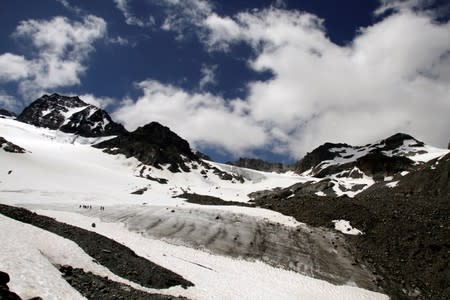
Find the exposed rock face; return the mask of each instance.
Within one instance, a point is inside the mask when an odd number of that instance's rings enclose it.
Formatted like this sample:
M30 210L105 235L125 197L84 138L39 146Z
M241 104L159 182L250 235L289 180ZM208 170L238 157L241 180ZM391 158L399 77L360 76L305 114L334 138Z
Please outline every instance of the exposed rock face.
M152 122L142 127L140 127L133 132L124 134L96 145L94 146L98 148L105 149L104 151L111 154L123 154L127 157L134 157L146 165L150 165L159 168L163 165L170 164L169 170L173 172L178 172L181 170L188 172L189 170L185 163L191 161L198 161L199 159L191 150L188 142L177 135L168 128L156 122Z
M450 153L445 156L416 166L406 175L398 175L393 179L399 183L393 187L386 186L386 182L378 182L355 197L318 197L314 195L296 195L287 199L281 194L287 190L282 190L277 193L263 195L255 201L258 206L275 210L294 217L299 221L315 226L323 226L332 228L332 220L341 219L348 220L354 226L365 233L359 237L344 236L353 245L356 262L367 262L378 273L377 283L394 299L450 299L449 279L450 271L448 267L450 244L450 235L448 234L450 209L449 203L450 195Z
M348 148L353 147L347 144L339 143L338 144L334 143L325 143L312 151L312 152L306 154L304 158L297 162L295 166L295 172L301 173L308 170L322 162L328 160L332 160L337 157L339 157L339 153L330 151L332 149L344 148Z
M0 137L0 149L2 149L7 152L16 153L24 153L27 151L21 147L14 144L8 141L2 137Z
M228 162L227 164L245 168L268 172L279 172L277 173L286 172L290 170L291 170L291 166L285 164L279 163L272 163L264 161L260 159L248 158L238 158L240 159L234 162Z
M4 116L5 117L16 117L16 114L5 109L0 109L0 117Z
M10 280L9 274L5 272L1 271L0 272L0 299L5 300L21 300L21 299L18 295L13 292L9 290L8 284Z
M187 298L162 295L158 294L152 294L137 290L128 285L110 280L108 277L101 277L90 272L86 272L80 268L74 268L67 265L58 267L66 281L81 294L88 299L130 299L153 300L187 300Z
M206 154L203 153L199 151L196 151L195 154L197 156L201 159L205 160L212 161L211 157Z
M318 177L322 177L347 171L357 167L366 174L378 178L382 178L393 175L401 171L409 170L414 162L408 158L408 156L422 153L426 153L423 143L406 134L399 133L376 143L363 146L353 146L346 144L339 144L327 143L317 148L308 154L295 165L295 172L302 173L309 170L311 174Z
M112 121L107 112L92 105L87 104L78 97L73 97L63 96L55 93L51 95L45 95L35 101L28 106L24 110L17 118L17 120L40 127L44 127L56 130L57 129L67 133L73 133L87 137L95 137L124 134L126 131L123 126Z

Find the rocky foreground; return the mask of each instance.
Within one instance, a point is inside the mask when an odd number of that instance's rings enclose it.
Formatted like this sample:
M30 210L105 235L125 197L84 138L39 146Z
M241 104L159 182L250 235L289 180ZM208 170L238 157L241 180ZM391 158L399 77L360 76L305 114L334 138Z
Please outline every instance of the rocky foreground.
M353 250L357 261L367 263L377 271L378 283L393 299L450 299L450 167L450 154L438 160L433 160L400 179L398 186L389 189L382 181L354 198L340 197L297 196L286 199L281 195L274 194L263 196L256 200L256 204L294 217L298 220L314 226L333 227L332 220L343 219L350 221L352 225L363 231L365 235L353 236L346 235L346 239L353 245Z
M75 242L88 254L100 264L101 264L117 275L148 288L162 289L180 285L185 287L194 285L177 274L139 256L130 249L119 243L96 233L63 223L57 221L51 218L39 215L22 208L14 207L0 204L0 213L15 220L35 226L59 235ZM68 266L60 269L68 282L83 295L89 299L177 299L175 298L152 294L148 294L125 285L116 283L106 278L96 277L92 274L81 272ZM0 294L0 299L16 299L14 298L4 298L7 296ZM100 298L98 297L99 293L104 295Z

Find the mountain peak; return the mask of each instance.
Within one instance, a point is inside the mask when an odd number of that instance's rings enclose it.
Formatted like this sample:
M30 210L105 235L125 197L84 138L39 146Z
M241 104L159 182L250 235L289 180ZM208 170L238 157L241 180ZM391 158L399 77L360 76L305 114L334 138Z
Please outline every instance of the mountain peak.
M410 135L403 133L397 133L387 138L374 143L363 146L353 146L341 143L326 143L318 147L311 152L298 162L295 169L299 174L309 170L316 176L323 176L338 173L346 169L350 169L357 167L366 172L371 173L383 173L391 175L392 171L406 170L414 163L410 158L416 155L427 153L424 148L425 144ZM373 166L374 161L383 162L383 166L374 171Z
M54 93L50 95L44 95L29 105L23 111L17 118L20 121L40 127L44 127L69 133L74 133L82 136L93 137L122 134L126 131L122 125L113 122L111 118L106 111L92 105L86 103L77 96L65 96Z
M113 154L123 154L127 157L133 156L143 163L149 165L159 168L163 165L169 164L171 172L179 172L181 168L184 172L189 170L184 161L195 161L199 159L191 150L188 142L177 135L167 127L156 122L152 122L138 128L134 131L103 142L94 146L106 150L104 151Z

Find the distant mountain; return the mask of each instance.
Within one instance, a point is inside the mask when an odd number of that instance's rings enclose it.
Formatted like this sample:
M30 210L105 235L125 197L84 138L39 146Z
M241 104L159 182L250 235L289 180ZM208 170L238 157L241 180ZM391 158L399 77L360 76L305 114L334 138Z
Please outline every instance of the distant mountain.
M1 109L0 107L0 117L16 117L16 114L5 109Z
M58 129L64 132L77 134L86 137L94 137L116 135L126 133L125 128L120 124L113 122L111 118L106 111L92 105L86 103L78 97L63 96L55 93L51 95L45 95L35 101L25 108L21 114L17 118L17 120L40 127L54 129Z
M426 145L407 134L399 133L383 140L363 146L353 146L341 143L327 143L316 148L296 164L294 171L308 179L304 180L286 188L274 191L262 191L252 194L253 198L267 197L282 198L311 195L324 196L344 196L354 197L373 185L378 183L382 185L395 182L397 177L415 170L423 164L435 158L447 154L447 150L441 149Z
M141 127L130 133L125 133L115 138L100 143L94 146L105 150L105 152L112 154L123 154L127 157L134 157L143 163L149 165L159 168L163 165L170 164L169 170L173 172L179 172L180 170L189 171L185 163L191 161L198 161L199 157L192 152L188 142L177 135L168 128L156 122L153 122Z
M280 163L272 163L264 161L264 160L252 158L240 158L234 162L228 162L226 163L232 165L240 167L252 169L267 172L274 172L281 173L286 172L292 169L292 167L288 165Z
M351 170L356 170L372 176L376 179L382 179L386 176L391 176L399 172L408 170L415 164L414 160L420 159L421 155L428 154L431 150L422 142L404 133L398 133L388 138L372 144L368 144L364 146L353 146L341 143L337 144L329 143L320 146L309 153L295 165L295 171L299 173L307 172L311 175L322 178L329 175L340 173L345 176L342 172L350 174Z

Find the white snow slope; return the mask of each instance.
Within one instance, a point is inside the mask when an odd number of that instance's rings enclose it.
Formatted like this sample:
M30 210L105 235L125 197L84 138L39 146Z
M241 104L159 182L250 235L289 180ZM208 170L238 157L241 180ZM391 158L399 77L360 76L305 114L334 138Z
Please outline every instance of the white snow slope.
M97 232L125 244L138 254L183 276L196 285L185 290L177 287L157 292L172 295L181 295L194 299L389 299L385 295L354 287L350 281L347 285L339 286L293 272L273 267L259 261L248 261L217 255L200 250L172 244L168 241L148 237L130 231L121 223L104 223L100 219L79 214L80 204L92 205L95 210L101 205L109 209L132 207L140 207L144 204L170 209L180 206L206 211L221 210L236 214L236 218L262 218L287 226L302 226L293 219L272 211L256 208L229 206L202 206L188 203L172 196L186 191L217 196L227 200L248 201L248 192L277 187L286 187L296 182L312 179L292 174L275 174L239 169L248 180L243 184L221 180L211 173L206 180L197 169L190 173L173 174L166 170L152 170L152 176L166 178L170 182L165 185L135 176L139 162L133 159L105 154L100 150L89 146L99 139L78 138L73 135L36 127L8 119L0 119L0 136L28 151L24 154L9 153L0 148L0 203L19 205L37 210L41 214L52 216L58 220ZM118 281L125 281L113 275L105 268L91 263L91 259L74 243L55 235L0 215L0 269L9 273L11 277L10 288L24 298L38 296L48 299L82 299L81 295L70 287L59 275L52 263L69 264ZM142 195L133 195L129 193L146 186L149 190ZM217 164L218 168L225 169L231 167ZM98 226L94 229L89 226L93 221Z

